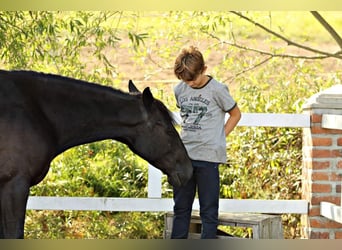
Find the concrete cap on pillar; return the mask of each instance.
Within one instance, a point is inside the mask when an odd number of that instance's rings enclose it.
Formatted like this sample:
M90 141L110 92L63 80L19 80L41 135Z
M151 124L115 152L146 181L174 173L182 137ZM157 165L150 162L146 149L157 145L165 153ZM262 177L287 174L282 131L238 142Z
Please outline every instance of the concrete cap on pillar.
M312 109L321 109L325 110L327 109L338 110L342 110L342 84L338 84L331 87L316 94L311 97L305 102L303 106L303 110Z

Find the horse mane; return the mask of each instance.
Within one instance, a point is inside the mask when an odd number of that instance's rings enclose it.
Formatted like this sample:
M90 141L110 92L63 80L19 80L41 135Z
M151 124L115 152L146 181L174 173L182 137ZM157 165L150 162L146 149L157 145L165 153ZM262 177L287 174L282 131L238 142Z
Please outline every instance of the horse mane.
M118 94L129 96L137 98L141 98L142 94L140 93L131 93L125 92L119 89L114 88L109 86L102 85L98 83L90 82L85 80L77 79L65 76L55 74L33 71L20 70L6 71L0 70L0 73L6 72L8 75L8 73L12 73L18 75L28 76L47 79L57 80L62 81L66 81L70 82L74 84L79 84L83 86L87 86L96 89L100 89L114 92ZM164 116L165 119L169 121L174 125L176 124L176 121L175 121L171 112L164 104L164 103L159 100L154 98L156 106L157 106Z
M87 86L95 89L99 89L112 91L121 94L126 95L130 95L129 93L121 91L121 90L108 86L102 85L98 83L88 81L74 78L66 76L56 74L40 72L34 71L18 70L14 70L12 71L8 71L8 73L17 75L30 76L30 77L43 78L49 80L66 81L74 84L78 84L83 86ZM3 72L2 69L1 72Z

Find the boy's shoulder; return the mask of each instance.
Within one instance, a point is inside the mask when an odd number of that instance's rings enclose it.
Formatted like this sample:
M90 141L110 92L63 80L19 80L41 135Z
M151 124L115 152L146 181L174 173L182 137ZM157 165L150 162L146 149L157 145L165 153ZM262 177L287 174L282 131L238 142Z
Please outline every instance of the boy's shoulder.
M205 87L201 88L204 91L212 91L217 92L224 91L228 89L228 86L212 77L211 78L209 82ZM175 85L174 89L174 93L177 94L181 93L194 91L195 90L188 86L188 84L183 81L180 81L179 83ZM197 90L198 92L198 89Z
M185 85L185 82L183 81L178 82L175 86L175 88L179 88L181 86Z
M225 84L221 82L220 82L214 78L212 78L210 83L211 83L210 85L212 88L217 90L220 91L223 89L227 88L229 87Z
M216 85L222 86L225 85L225 84L217 80L216 78L212 77L211 80L211 82L215 84Z
M177 93L184 91L187 87L188 85L184 82L182 81L178 83L174 88L174 92Z

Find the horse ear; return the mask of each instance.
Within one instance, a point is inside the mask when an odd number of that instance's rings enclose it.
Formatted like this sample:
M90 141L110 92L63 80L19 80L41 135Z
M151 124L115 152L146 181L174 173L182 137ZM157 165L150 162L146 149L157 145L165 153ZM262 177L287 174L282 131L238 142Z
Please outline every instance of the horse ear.
M129 80L128 89L129 87L129 92L131 93L135 93L136 92L140 93L140 92L135 85L132 80Z
M150 109L154 100L154 98L151 92L149 87L146 87L143 92L142 97L144 105L148 110Z

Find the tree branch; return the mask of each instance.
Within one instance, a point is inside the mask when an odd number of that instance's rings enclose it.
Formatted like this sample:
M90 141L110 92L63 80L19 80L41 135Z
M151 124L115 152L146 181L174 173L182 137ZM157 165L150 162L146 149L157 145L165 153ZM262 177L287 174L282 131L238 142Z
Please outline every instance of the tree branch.
M229 78L231 78L229 82L230 83L236 78L240 75L245 73L246 72L253 70L258 67L262 65L274 57L271 55L269 56L265 59L254 65L248 68L246 68L241 71L237 73L232 77ZM224 82L225 82L230 79L228 78L223 81Z
M232 13L244 19L258 27L275 36L286 42L289 45L295 46L305 50L313 52L319 54L324 55L327 57L334 57L340 59L342 59L342 56L338 55L342 52L340 51L334 54L312 48L307 46L302 45L290 40L287 38L278 33L277 33L258 23L245 16L238 12L234 11L229 11Z
M245 50L250 51L264 55L270 56L273 57L292 58L297 59L308 59L312 60L317 59L324 59L330 57L326 55L316 56L304 56L300 55L284 54L278 54L272 53L268 51L261 50L252 48L235 43L236 42L223 41L218 37L211 33L210 33L203 31L205 33L211 37L219 41L220 43L227 44L234 47Z
M311 11L311 13L321 24L329 33L334 39L337 43L341 49L341 51L338 53L342 53L342 38L339 35L331 25L316 11Z

